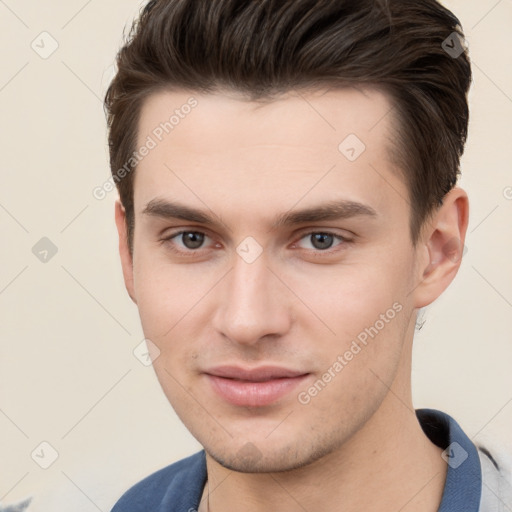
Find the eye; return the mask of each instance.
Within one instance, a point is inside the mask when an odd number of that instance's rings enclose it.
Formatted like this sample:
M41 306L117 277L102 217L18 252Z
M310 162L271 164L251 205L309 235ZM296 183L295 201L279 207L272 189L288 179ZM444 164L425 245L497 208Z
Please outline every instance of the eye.
M198 231L184 230L160 240L170 246L172 250L180 253L191 252L198 252L197 250L204 244L205 240L210 238L205 233Z
M335 233L320 231L322 232L309 232L302 236L300 240L305 240L309 243L309 247L304 247L303 245L300 247L307 249L311 249L322 252L322 251L327 252L333 245L336 240L339 240L339 242L336 246L342 245L350 241L340 235L334 234Z

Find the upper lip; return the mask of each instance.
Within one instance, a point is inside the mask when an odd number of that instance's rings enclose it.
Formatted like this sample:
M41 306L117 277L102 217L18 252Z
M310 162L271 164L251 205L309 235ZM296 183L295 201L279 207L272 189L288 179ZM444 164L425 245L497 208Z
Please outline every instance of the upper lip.
M237 366L218 366L205 371L207 374L220 377L241 380L260 382L280 378L291 378L304 375L308 372L301 371L275 366L263 366L250 369Z

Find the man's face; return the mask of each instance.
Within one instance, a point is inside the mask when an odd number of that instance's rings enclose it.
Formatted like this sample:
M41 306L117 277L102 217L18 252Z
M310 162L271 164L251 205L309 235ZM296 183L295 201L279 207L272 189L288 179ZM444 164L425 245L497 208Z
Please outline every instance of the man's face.
M137 149L148 142L148 135L157 143L138 165L134 182L135 228L131 293L138 306L145 336L161 351L153 364L164 392L183 422L214 459L238 471L276 471L302 466L336 450L381 410L392 386L407 385L407 363L415 316L414 290L417 273L417 254L409 235L410 208L407 188L389 159L392 117L388 97L376 91L343 90L293 94L265 104L250 103L228 94L203 95L185 92L164 92L148 97L141 114ZM156 129L193 96L198 101L194 109L187 108L168 134ZM174 212L166 202L202 212L212 220L170 217ZM290 215L339 203L338 216Z

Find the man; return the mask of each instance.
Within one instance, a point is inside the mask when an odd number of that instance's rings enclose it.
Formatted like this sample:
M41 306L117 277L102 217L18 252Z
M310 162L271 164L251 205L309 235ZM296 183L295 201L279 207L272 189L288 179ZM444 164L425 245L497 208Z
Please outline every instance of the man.
M414 410L411 395L411 351L418 311L434 301L454 279L460 264L468 220L468 195L456 185L468 124L467 94L472 73L457 18L435 1L263 0L157 0L148 3L117 59L118 70L106 96L112 176L121 194L115 213L123 271L128 293L137 306L157 377L171 405L205 450L155 473L130 489L113 508L113 512L158 511L412 511L497 510L504 505L506 484L492 455L475 447L453 418L437 410Z

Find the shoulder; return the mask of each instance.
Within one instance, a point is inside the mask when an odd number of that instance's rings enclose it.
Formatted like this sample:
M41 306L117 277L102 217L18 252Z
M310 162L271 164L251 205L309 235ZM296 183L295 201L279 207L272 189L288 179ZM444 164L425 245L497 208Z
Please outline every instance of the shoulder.
M206 478L206 466L204 450L172 464L159 470L140 481L125 492L112 508L111 512L146 512L150 510L154 512L168 512L194 509L199 502Z

